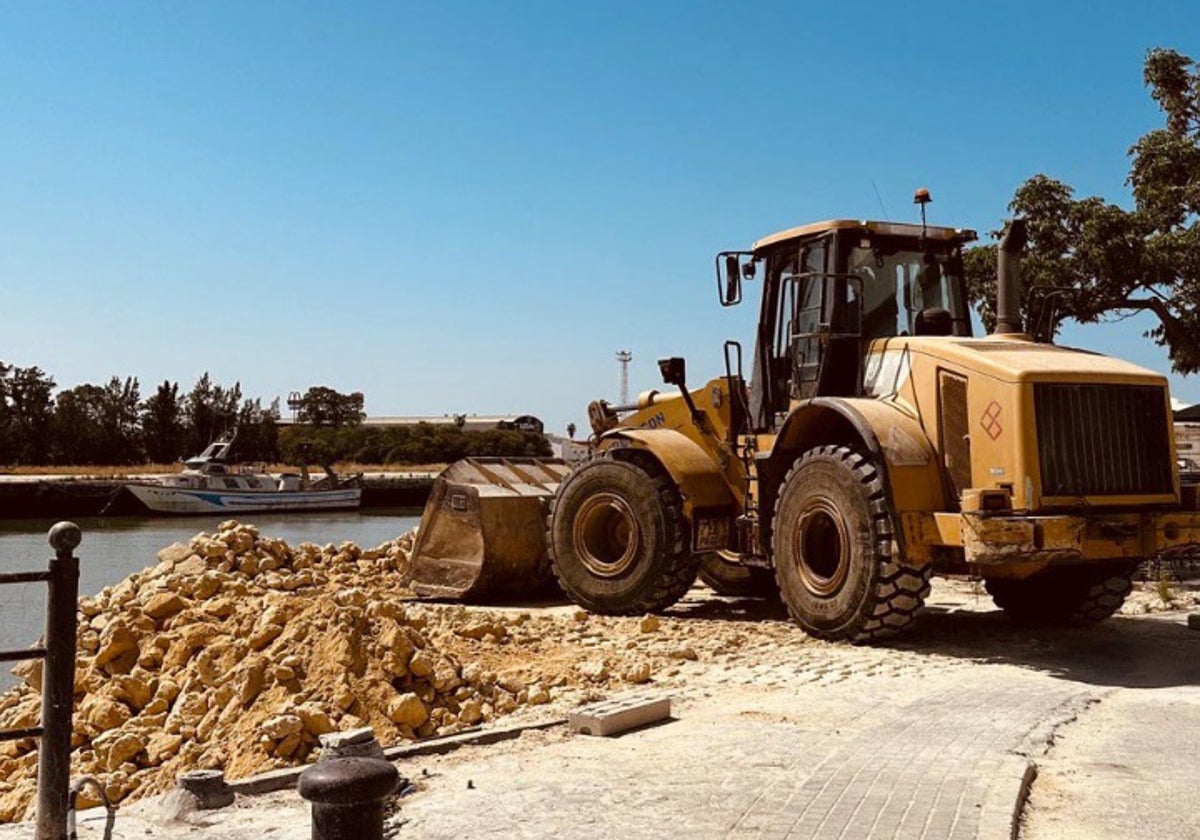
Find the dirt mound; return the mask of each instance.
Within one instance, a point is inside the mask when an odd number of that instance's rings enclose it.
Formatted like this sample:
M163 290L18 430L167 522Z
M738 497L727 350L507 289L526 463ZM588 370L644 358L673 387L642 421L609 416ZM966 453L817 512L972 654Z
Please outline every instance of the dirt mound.
M550 698L546 687L510 676L500 676L474 661L464 665L437 640L448 637L482 647L499 644L528 617L480 618L459 610L429 628L429 611L406 603L412 596L404 585L412 534L365 551L352 543L292 546L233 521L160 552L159 563L80 603L72 776L97 775L114 801L171 788L178 773L197 768L218 768L233 778L308 760L320 734L370 724L384 743L451 732ZM25 819L35 795L36 741L0 743L0 822ZM0 696L0 729L36 726L39 717L41 662L31 662L13 669L24 683Z

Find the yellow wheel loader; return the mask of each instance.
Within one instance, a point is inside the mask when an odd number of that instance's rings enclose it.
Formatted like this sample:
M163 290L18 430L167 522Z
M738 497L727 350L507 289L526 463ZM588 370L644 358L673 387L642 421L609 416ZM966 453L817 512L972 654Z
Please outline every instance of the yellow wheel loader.
M1021 622L1078 623L1101 620L1120 608L1143 557L1200 547L1200 506L1196 486L1179 482L1165 377L1106 356L1033 341L1020 327L1019 257L1024 245L1024 224L1014 220L999 247L997 329L991 336L973 337L963 279L962 247L977 238L973 231L924 224L926 191L918 191L922 224L837 220L798 227L761 239L749 251L718 253L715 271L722 305L738 304L746 281L761 277L760 316L746 383L741 344L725 342L725 374L689 391L682 358L659 361L663 380L675 393L647 392L631 407L591 404L592 458L570 471L562 464L481 466L441 481L421 521L412 570L419 593L441 597L486 597L503 579L525 590L552 573L572 601L601 614L634 614L665 609L682 596L700 573L719 590L760 595L776 587L793 618L812 636L863 642L901 632L919 615L935 571L980 576L998 605Z

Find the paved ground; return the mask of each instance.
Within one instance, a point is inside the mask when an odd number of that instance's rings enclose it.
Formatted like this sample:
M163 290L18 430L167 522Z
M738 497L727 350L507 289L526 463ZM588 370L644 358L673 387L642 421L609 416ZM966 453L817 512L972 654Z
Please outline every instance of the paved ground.
M1200 837L1194 781L1200 746L1200 634L1186 628L1183 614L1116 618L1086 631L1030 633L1016 628L967 590L938 587L919 630L889 648L861 648L813 643L748 647L725 658L681 664L681 672L658 687L674 696L674 720L612 739L572 736L562 728L527 734L516 741L412 761L400 768L417 786L392 823L400 837L592 837L883 838L1009 838L1031 763L1039 772L1019 827L1024 838ZM171 820L170 806L143 802L123 812L115 837L308 838L305 804L286 793L240 802L235 809ZM728 608L718 601L689 598L680 609L712 616ZM88 813L79 836L98 839L102 821Z

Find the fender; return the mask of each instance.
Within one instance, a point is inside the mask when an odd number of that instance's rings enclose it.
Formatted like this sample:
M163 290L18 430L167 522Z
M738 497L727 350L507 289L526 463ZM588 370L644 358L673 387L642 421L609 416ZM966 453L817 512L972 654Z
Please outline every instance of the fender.
M736 499L727 484L719 467L703 448L680 432L669 429L631 429L615 431L605 435L601 442L601 449L613 451L614 457L620 458L620 450L632 448L646 452L655 459L670 476L680 491L685 516L692 522L698 510L708 511L719 510L732 512L738 507Z
M770 476L769 487L763 487L764 496L770 492L770 511L779 485L794 459L808 449L818 445L835 444L864 447L874 457L883 474L883 481L897 540L904 542L903 514L916 512L927 513L946 510L946 492L939 457L919 421L892 402L878 399L820 397L808 401L794 408L780 430L763 477ZM914 553L923 553L917 545L911 545Z

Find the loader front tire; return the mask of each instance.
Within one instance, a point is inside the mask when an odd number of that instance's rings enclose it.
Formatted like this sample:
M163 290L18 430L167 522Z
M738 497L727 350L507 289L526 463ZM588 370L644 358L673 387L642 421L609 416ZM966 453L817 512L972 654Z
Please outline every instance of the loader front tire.
M547 547L555 577L572 600L590 611L611 615L634 615L662 610L679 600L695 581L701 556L690 552L689 533L675 484L664 474L653 474L633 463L598 458L569 474L554 497L548 521Z
M772 542L776 578L784 601L793 619L810 635L821 639L865 642L894 635L912 624L922 609L930 587L931 567L910 564L897 550L880 470L869 457L842 446L821 446L805 452L795 462L785 478L776 503Z
M1111 616L1121 607L1132 588L1132 578L1139 566L1136 562L1094 567L1082 566L1050 568L1025 579L985 579L985 587L997 606L1016 622L1026 625L1070 625L1079 626L1098 622Z

